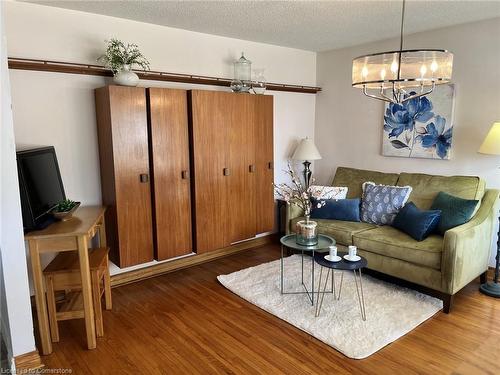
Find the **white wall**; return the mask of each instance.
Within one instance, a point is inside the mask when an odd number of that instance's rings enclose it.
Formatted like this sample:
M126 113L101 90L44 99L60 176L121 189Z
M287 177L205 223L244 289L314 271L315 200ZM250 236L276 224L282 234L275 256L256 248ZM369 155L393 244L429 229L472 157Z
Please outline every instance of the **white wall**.
M232 77L233 69L232 62L240 56L241 50L252 61L254 68L263 67L268 82L309 85L316 85L316 53L288 48L204 34L116 18L32 4L9 1L5 3L8 46L8 56L94 64L105 47L104 40L114 37L137 44L150 61L152 70L213 76ZM99 204L101 200L97 137L93 89L111 82L109 78L80 75L10 70L16 143L26 145L51 145L55 147L67 196L84 204ZM274 126L276 182L285 181L283 170L296 142L302 137L314 137L315 103L317 96L310 94L279 92L267 92L275 98ZM221 90L225 88L149 81L144 81L139 85L151 87L194 88ZM44 257L43 263L50 261L51 257Z
M2 287L1 307L0 311L3 328L7 325L10 338L6 337L10 354L16 356L35 350L29 290L28 283L26 258L24 254L24 245L16 161L9 78L7 64L7 56L6 41L3 21L4 11L3 4L0 4L1 44L1 92L0 111L1 115L0 138L1 179L0 188L0 247Z
M456 85L455 117L452 160L447 161L423 159L394 158L381 156L381 147L384 103L363 96L361 90L351 88L351 75L352 59L360 55L397 49L398 40L390 40L338 50L319 53L317 59L317 73L318 85L324 89L317 97L315 139L324 159L316 164L317 177L324 182L331 181L337 166L346 166L392 172L417 172L450 175L478 175L485 178L489 187L500 188L500 157L477 154L477 150L493 122L500 120L500 18L409 35L405 43L406 48L440 48L449 50L454 53L453 81Z
M232 76L232 63L242 51L253 61L253 67L264 67L267 81L293 84L316 85L316 53L198 33L110 17L25 3L6 2L7 35L9 42L9 56L45 59L94 64L97 57L103 52L105 39L116 37L123 40L137 43L150 61L152 70L228 77ZM100 203L100 195L93 87L103 86L109 79L97 77L22 71L11 71L12 91L14 111L16 142L26 144L55 145L66 190L69 197L88 203ZM315 95L277 92L268 92L275 96L275 152L277 180L284 178L281 172L292 146L301 137L314 135ZM148 81L141 82L141 86L154 86L192 88L196 86ZM200 86L197 88L221 89Z

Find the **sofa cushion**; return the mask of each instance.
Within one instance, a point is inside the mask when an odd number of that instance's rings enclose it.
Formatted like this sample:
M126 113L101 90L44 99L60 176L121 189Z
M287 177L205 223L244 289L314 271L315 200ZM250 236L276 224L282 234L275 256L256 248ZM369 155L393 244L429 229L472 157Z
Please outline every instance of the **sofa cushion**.
M332 199L318 200L314 198L311 198L312 206L311 219L322 219L337 220L359 222L360 220L360 198L350 199Z
M376 226L372 224L360 222L355 222L335 220L319 219L313 219L318 225L318 231L319 233L328 235L334 238L338 244L348 246L353 244L352 238L355 233L359 233L376 228ZM292 219L291 224L291 231L295 233L295 226L298 221L306 219L303 217Z
M409 199L420 209L429 210L438 193L442 191L455 196L465 199L472 199L481 200L484 194L485 188L485 182L478 177L466 176L443 176L412 173L401 173L397 185L402 186L411 185L413 189Z
M344 167L338 167L335 174L332 185L335 186L344 186L348 187L347 198L362 198L362 184L367 181L371 181L377 184L390 185L396 185L399 175L395 173L387 173Z
M347 195L348 189L347 187L322 186L317 185L313 185L309 187L310 195L312 198L319 199L345 199Z
M426 239L420 242L416 241L408 235L395 228L388 226L383 226L373 229L353 234L353 243L360 249L381 255L401 260L418 265L428 267L439 270L441 266L441 259L443 244L443 237L435 234L431 235Z
M464 199L450 195L444 192L439 192L432 204L431 209L441 211L441 219L438 224L436 232L443 235L446 231L469 221L473 214L479 201L474 199Z
M425 240L430 234L434 232L441 218L441 210L421 210L416 207L413 202L409 202L399 211L394 220L392 226L407 234L417 241Z
M412 190L411 186L407 186L403 187L386 185L377 185L372 182L365 182L363 185L363 195L361 207L361 221L379 225L391 225L395 217L401 208L405 205Z

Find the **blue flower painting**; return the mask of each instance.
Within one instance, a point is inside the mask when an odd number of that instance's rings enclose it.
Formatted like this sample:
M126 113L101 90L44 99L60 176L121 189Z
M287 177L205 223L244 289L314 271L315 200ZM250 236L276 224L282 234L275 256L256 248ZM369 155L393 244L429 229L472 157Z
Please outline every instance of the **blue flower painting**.
M454 84L436 86L432 93L426 96L415 98L399 104L390 103L386 105L384 114L383 155L390 156L444 159L450 159L451 153L453 126ZM415 94L411 91L409 95Z

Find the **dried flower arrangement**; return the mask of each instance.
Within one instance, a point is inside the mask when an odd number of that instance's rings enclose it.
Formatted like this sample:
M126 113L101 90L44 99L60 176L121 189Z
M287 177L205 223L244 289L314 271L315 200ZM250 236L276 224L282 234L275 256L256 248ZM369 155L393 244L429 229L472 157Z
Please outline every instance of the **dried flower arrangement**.
M317 199L322 196L323 192L321 189L312 189L314 182L314 177L311 178L311 182L309 186L303 183L289 161L287 170L283 170L291 179L291 185L286 183L273 184L276 194L281 198L286 201L287 204L293 204L295 205L304 211L304 215L307 221L309 220L312 209L312 203L311 198L315 198ZM320 200L317 204L317 208L323 207L326 203Z

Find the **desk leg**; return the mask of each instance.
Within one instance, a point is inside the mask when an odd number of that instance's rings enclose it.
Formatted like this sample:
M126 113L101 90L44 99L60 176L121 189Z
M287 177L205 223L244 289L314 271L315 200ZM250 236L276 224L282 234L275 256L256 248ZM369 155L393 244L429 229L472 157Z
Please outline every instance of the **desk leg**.
M43 279L43 275L40 260L40 255L38 249L38 242L35 240L29 240L29 247L35 293L36 306L39 329L41 344L41 351L44 356L52 353L52 345L50 336L48 316Z
M86 330L88 350L96 348L96 331L93 307L91 283L90 268L89 269L88 241L86 236L78 236L78 248L82 286L82 293L84 305L84 313Z
M99 247L107 247L107 243L106 234L105 224L104 217L103 217L98 229L99 239Z
M106 267L108 271L104 275L105 302L106 310L111 310L112 308L111 285L109 269L109 253L106 260ZM99 247L107 247L106 231L105 226L105 220L103 214L99 228Z

